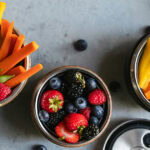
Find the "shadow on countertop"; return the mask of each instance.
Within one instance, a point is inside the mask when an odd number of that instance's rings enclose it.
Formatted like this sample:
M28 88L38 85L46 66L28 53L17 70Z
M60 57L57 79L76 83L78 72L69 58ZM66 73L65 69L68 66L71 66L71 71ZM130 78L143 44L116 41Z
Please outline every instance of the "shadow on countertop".
M116 81L120 83L121 84L121 88L117 93L113 93L111 92L113 104L113 110L120 112L119 111L124 109L124 107L125 105L128 110L131 109L136 111L142 108L134 101L134 100L129 93L125 78L127 72L124 71L126 71L125 68L127 64L126 64L132 51L134 50L137 40L133 40L131 41L127 41L118 45L108 52L103 58L100 63L100 67L98 74L103 78L108 86L111 81ZM108 128L102 137L97 140L94 150L101 150L103 149L103 145L107 137L112 130L118 125L124 121L131 119L131 117L128 118L123 115L121 120L121 116L117 117L119 118L113 116L113 120L111 120L111 121ZM120 108L118 110L117 104ZM127 110L124 112L125 113Z
M32 95L34 88L41 77L40 74L38 77L37 74L34 78L33 76L32 79L29 79L24 89L19 95L16 99L7 105L1 108L1 111L3 119L9 128L8 131L8 133L10 129L12 133L11 134L15 135L14 137L16 137L20 135L24 137L24 138L28 138L34 136L38 138L41 138L39 131L36 129L33 123L31 116L31 106L30 106L32 98ZM15 138L14 139L15 142Z

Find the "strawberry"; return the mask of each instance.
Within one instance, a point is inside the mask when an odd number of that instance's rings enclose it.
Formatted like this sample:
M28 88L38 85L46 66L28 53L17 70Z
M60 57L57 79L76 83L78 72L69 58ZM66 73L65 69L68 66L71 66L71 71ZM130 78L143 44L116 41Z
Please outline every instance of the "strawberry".
M63 96L59 91L55 90L49 90L45 92L44 93L41 98L41 103L40 101L42 109L46 110L47 112L54 113L61 109L62 109L64 103L64 99Z
M82 114L86 117L87 120L89 120L91 112L91 108L89 107L84 108L86 109L81 109L80 112Z
M83 115L79 113L70 113L72 114L68 114L64 119L65 126L66 126L68 130L73 131L75 131L81 128L87 127L88 126L88 122L84 115Z
M101 105L105 103L106 101L106 96L103 90L97 89L95 90L89 94L88 99L89 103L91 103L93 105Z
M60 139L64 140L69 143L77 143L78 142L80 138L78 133L74 133L68 130L65 126L64 122L61 122L56 126L55 131L57 135Z
M3 100L11 94L11 88L1 83L0 84L0 101L2 101Z

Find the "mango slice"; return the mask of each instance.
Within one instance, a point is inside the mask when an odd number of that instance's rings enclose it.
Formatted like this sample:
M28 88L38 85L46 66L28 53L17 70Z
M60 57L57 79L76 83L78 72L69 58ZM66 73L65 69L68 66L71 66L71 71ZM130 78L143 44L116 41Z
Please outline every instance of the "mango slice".
M0 25L2 20L2 19L4 11L5 11L6 7L6 3L4 2L0 2Z
M146 89L150 80L150 38L148 38L146 46L144 50L143 56L142 57L140 61L138 73L139 73L139 84L140 88L145 89Z

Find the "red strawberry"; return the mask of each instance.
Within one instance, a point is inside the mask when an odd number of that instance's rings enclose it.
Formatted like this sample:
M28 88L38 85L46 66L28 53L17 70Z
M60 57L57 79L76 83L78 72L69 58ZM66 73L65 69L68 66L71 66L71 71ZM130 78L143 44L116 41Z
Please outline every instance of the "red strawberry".
M70 131L65 127L64 122L61 122L56 126L55 131L58 137L64 140L69 143L77 143L78 142L80 138L78 133L74 133Z
M89 94L88 100L90 104L91 103L93 105L101 105L105 103L106 101L106 96L103 90L97 89L95 90Z
M87 127L88 126L88 122L84 115L77 113L70 113L72 114L68 114L65 118L64 120L65 126L66 126L68 130L73 131L74 131L80 128L81 127Z
M48 112L52 113L56 112L62 108L64 103L64 99L63 96L59 91L55 90L49 90L45 92L44 93L41 98L41 105L42 109L46 110Z
M3 100L11 94L11 88L1 83L0 84L0 101L2 101Z
M84 108L86 109L81 109L80 112L82 114L86 117L87 120L89 120L91 112L91 108L89 107Z

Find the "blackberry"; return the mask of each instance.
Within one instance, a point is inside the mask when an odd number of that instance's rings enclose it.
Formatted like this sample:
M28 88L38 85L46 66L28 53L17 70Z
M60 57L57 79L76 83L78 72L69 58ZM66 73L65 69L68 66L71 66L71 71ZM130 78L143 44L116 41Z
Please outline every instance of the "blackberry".
M82 137L88 140L92 139L94 137L99 134L100 131L98 126L93 124L90 125L84 129L82 133Z
M72 82L77 82L77 79L75 75L77 73L74 71L69 71L67 72L66 72L64 76L64 80L69 84Z
M57 125L57 124L63 120L66 114L64 110L60 109L62 110L57 111L59 112L53 113L49 113L49 121L46 123L50 129L54 129Z
M67 85L63 82L61 85L60 89L58 90L62 93L63 93L64 96L67 92Z
M84 90L82 84L79 82L75 83L72 83L68 91L68 97L72 99L75 99L81 96L82 96Z
M85 87L85 80L83 74L79 72L72 71L68 71L64 78L64 79L70 86L71 84L72 83L81 83L84 89Z

